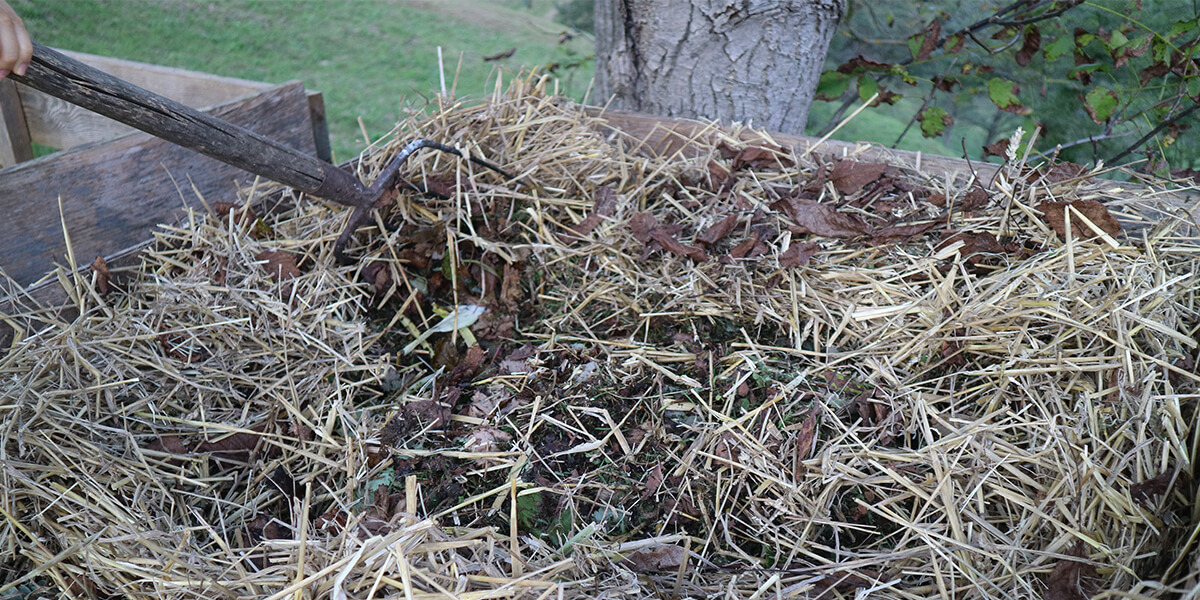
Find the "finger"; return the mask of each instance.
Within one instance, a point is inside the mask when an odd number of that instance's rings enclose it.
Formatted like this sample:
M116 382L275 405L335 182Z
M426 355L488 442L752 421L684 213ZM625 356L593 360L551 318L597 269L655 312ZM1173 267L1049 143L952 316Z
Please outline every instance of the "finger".
M16 28L13 23L10 16L0 13L0 77L6 76L17 64L17 60L19 53Z
M23 76L33 56L33 45L30 37L23 25L18 28L17 44L18 46L18 53L17 64L13 71L17 74Z

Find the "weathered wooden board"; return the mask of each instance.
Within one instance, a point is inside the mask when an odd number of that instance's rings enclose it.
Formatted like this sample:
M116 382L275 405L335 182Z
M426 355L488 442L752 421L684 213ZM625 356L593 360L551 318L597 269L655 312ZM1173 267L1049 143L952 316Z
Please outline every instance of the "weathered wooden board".
M30 142L30 137L16 84L9 79L0 80L0 167L25 161L33 158L32 148Z
M116 140L83 146L0 170L0 205L6 214L0 221L0 269L21 285L32 283L65 259L66 248L63 235L64 219L78 260L87 265L97 256L109 255L148 240L155 225L175 220L185 206L202 206L192 189L193 185L208 202L236 200L238 181L246 185L255 176L143 133L132 133ZM301 83L292 82L214 107L212 114L310 154L316 153L308 98Z
M685 155L694 155L701 152L701 143L707 148L721 136L728 137L731 130L699 121L666 117L658 117L641 113L588 108L589 114L602 118L607 122L606 132L620 137L631 151L668 155L679 152ZM799 153L813 151L823 156L852 154L859 160L905 163L925 173L966 177L974 170L983 180L990 180L998 169L997 165L984 162L968 162L962 159L937 156L902 150L890 150L878 147L829 139L818 145L819 138L772 133L768 139L778 144L794 149ZM761 135L751 130L741 130L739 134L742 141L761 139Z

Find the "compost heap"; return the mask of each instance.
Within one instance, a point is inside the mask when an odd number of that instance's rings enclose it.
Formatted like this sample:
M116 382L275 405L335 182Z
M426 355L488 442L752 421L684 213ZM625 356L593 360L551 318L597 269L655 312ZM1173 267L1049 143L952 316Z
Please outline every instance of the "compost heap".
M0 598L60 593L79 598L635 598L658 597L1084 598L1111 589L1133 599L1197 594L1196 413L1198 234L1193 218L1165 194L1096 177L1070 165L1041 166L1016 153L995 178L970 178L781 147L763 134L706 128L658 153L543 89L544 82L524 78L475 106L450 105L405 123L357 167L368 182L412 136L428 137L500 164L515 180L448 154L426 151L408 163L405 180L350 245L357 264L337 266L331 250L347 211L312 199L256 191L240 206L219 205L161 233L135 274L60 271L74 310L34 320L10 314L19 335L0 366Z

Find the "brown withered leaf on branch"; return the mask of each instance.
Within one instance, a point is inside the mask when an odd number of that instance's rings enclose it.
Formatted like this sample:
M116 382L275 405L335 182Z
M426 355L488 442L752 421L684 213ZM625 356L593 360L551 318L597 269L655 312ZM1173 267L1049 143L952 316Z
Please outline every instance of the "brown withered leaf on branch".
M605 218L614 215L617 204L617 195L612 186L605 185L596 190L594 205L592 210L584 220L572 227L568 228L568 231L560 235L560 240L567 244L573 237L583 237L589 234L602 223Z
M917 61L924 61L929 59L932 53L937 47L937 43L940 37L941 31L941 23L940 19L935 19L928 24L923 31L912 36L912 40L920 42L912 52L913 59Z
M985 156L994 156L1003 157L1005 156L1011 140L1008 138L1004 138L992 144L982 146Z
M951 94L955 85L962 85L957 77L937 75L931 80L934 88Z
M1067 559L1060 559L1047 578L1047 587L1044 600L1089 600L1095 585L1096 571L1095 567L1081 560ZM1084 558L1086 554L1084 542L1079 541L1065 554L1075 557Z
M677 545L663 545L655 548L644 549L635 552L621 562L634 571L639 572L662 571L677 571L687 556L687 550Z
M881 178L887 166L887 164L862 162L850 160L836 160L828 178L842 195L850 195L856 193L869 183L877 181Z
M296 258L293 254L282 251L262 251L254 257L258 261L266 261L264 267L271 276L277 282L282 282L299 276L302 274L297 265Z
M112 276L108 269L107 264L103 256L97 256L91 267L95 275L95 281L96 289L101 296L107 296L114 288L112 281Z
M650 247L650 242L654 242L661 248L672 253L688 257L697 262L703 262L708 260L707 254L702 248L685 245L677 240L675 236L679 226L666 226L659 224L655 218L647 212L638 212L631 216L629 225L636 240Z
M848 238L860 236L870 231L870 227L858 216L840 212L832 206L809 200L789 197L773 203L772 207L785 213L805 232L825 237Z
M716 244L726 237L738 225L739 217L735 214L731 214L711 226L695 240L704 246L711 246Z
M893 63L886 63L867 58L860 54L837 67L837 72L845 74L855 74L856 72L876 70L877 71L886 71L892 69Z
M806 265L812 257L820 250L820 246L816 243L812 242L797 242L793 241L785 251L780 256L779 262L781 268L788 268Z
M1045 202L1037 206L1038 210L1044 214L1044 219L1060 237L1065 237L1067 233L1067 213L1072 213L1072 217L1069 222L1073 237L1079 239L1090 239L1098 235L1089 225L1068 210L1068 205L1105 233L1114 237L1120 234L1122 228L1118 220L1110 214L1106 207L1101 202L1094 200L1075 200L1071 202Z
M1040 31L1036 25L1029 25L1026 29L1022 47L1015 53L1015 61L1019 66L1024 67L1029 65L1041 46L1041 38Z
M1130 492L1133 499L1145 508L1153 508L1153 497L1160 495L1165 495L1169 492L1172 480L1175 473L1173 470L1168 470L1153 478L1134 484L1130 486Z

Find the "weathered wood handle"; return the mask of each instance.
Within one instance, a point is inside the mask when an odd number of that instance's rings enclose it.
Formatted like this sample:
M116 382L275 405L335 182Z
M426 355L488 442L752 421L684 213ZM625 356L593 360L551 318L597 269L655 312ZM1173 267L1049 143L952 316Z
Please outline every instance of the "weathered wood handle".
M232 124L141 88L75 60L34 42L34 56L24 76L11 75L16 81L151 134L255 174L322 198L357 207L367 205L375 199L353 175L321 160Z

